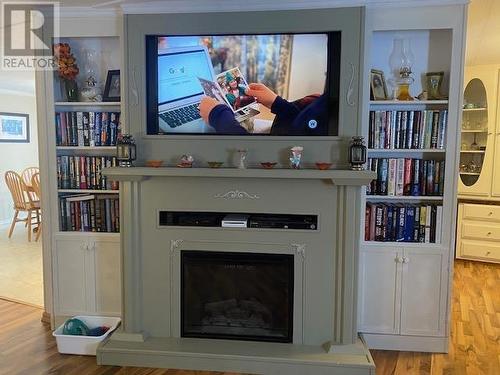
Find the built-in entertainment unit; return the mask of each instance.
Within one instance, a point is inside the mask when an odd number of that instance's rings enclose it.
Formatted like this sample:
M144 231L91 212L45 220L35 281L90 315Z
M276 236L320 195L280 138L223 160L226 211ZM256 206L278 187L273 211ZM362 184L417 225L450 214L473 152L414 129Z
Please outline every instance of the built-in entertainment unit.
M346 146L350 137L361 134L361 98L360 81L363 63L363 7L352 8L227 12L158 14L125 14L124 19L124 64L122 74L124 105L122 112L122 127L137 139L138 163L151 159L162 160L169 164L176 164L181 156L188 153L194 157L198 166L205 166L207 161L222 161L225 167L236 165L237 149L248 149L248 165L274 160L283 165L289 165L290 147L297 145L304 146L303 162L313 164L317 161L330 161L342 166L347 164ZM289 112L297 121L285 120L269 109L273 104L249 94L244 83L251 87L260 82L282 98L281 104L293 103L299 99L299 110ZM199 101L211 95L213 100L205 99L214 119L225 119L212 127L210 115L200 121ZM183 114L171 105L178 98L186 98L187 114ZM206 68L184 80L190 67L198 69L200 65ZM309 115L308 107L319 107L323 117ZM184 119L199 126L185 125ZM232 84L234 92L228 92Z
M336 135L338 127L341 31L311 33L184 35L146 35L146 46L147 134L267 135L316 136Z

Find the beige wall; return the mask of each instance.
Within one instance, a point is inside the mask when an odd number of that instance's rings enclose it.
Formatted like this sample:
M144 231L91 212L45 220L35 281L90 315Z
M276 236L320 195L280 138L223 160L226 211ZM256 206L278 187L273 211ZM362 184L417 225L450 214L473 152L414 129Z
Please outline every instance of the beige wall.
M38 141L36 111L36 101L34 95L27 95L12 93L8 93L0 91L0 112L28 113L30 126L30 143L6 143L0 142L0 224L8 222L12 219L13 212L12 205L12 199L5 183L4 175L7 170L13 170L19 173L25 168L31 166L38 166Z

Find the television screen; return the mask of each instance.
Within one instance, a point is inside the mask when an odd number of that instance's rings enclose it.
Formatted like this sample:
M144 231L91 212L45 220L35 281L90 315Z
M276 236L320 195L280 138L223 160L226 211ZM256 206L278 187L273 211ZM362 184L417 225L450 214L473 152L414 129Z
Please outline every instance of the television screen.
M147 134L275 135L290 136L313 136L336 135L338 124L338 96L340 65L340 32L324 33L254 35L146 36L147 90Z

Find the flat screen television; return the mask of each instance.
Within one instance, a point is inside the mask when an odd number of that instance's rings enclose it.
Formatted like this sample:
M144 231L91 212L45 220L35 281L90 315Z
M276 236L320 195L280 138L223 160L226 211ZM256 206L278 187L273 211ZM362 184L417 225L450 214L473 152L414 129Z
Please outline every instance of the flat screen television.
M154 135L238 135L301 136L334 136L338 134L341 31L306 33L225 35L146 35L146 82L147 134Z

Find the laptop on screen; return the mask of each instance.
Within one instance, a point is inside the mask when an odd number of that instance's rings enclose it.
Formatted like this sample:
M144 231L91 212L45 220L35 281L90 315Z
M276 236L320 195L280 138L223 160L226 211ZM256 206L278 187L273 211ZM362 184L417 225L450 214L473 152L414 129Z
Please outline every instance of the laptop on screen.
M198 105L204 93L198 77L211 81L215 79L212 63L207 49L203 46L192 46L194 47L171 48L158 55L158 102L159 124L160 131L167 133L203 133L214 132L213 128L204 123L199 114Z

